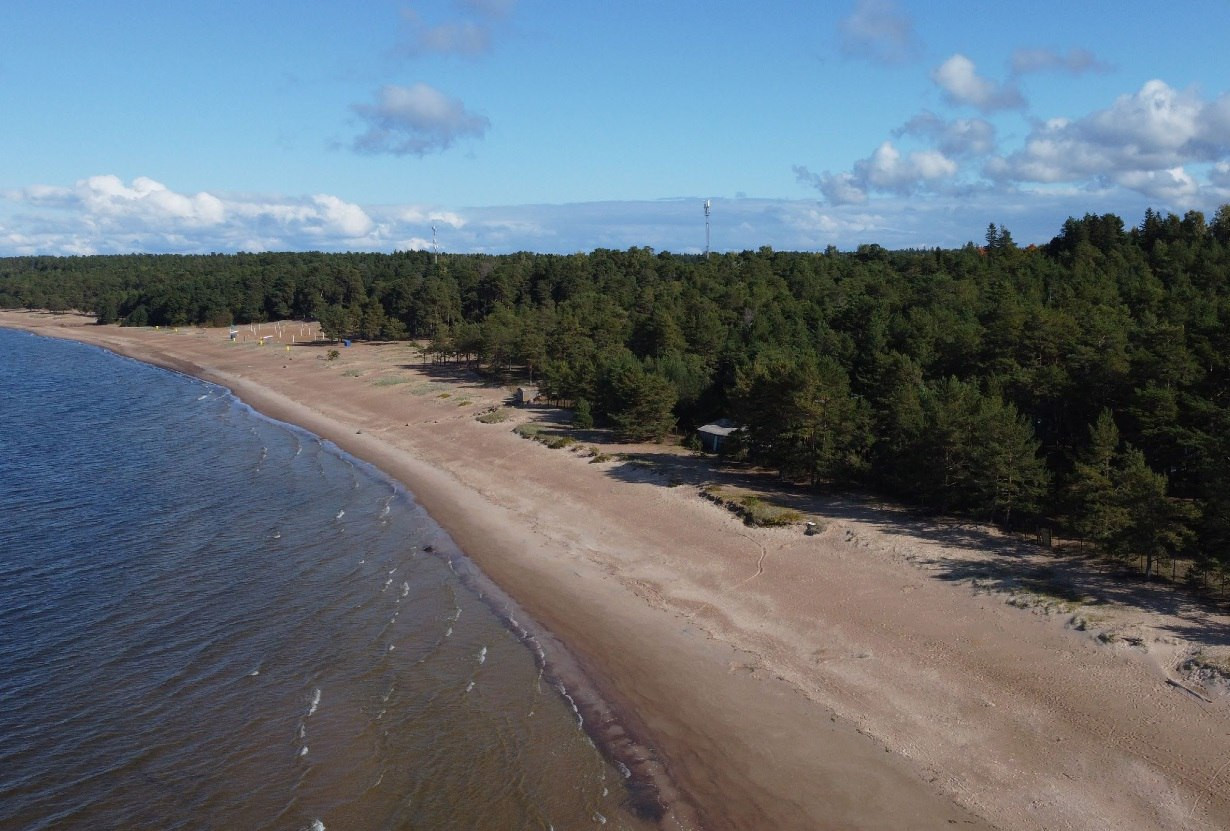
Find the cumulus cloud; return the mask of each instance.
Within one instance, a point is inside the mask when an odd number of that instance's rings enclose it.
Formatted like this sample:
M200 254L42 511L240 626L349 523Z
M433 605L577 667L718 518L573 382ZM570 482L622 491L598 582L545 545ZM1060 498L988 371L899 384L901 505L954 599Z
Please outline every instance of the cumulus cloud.
M1113 180L1118 184L1169 204L1186 204L1199 193L1199 186L1190 174L1181 166L1164 170L1151 170L1147 171L1135 170L1123 171L1112 175Z
M1225 94L1208 103L1193 91L1178 91L1159 80L1151 80L1136 93L1119 96L1111 106L1076 120L1054 119L1035 125L1021 150L992 160L986 167L987 175L1000 180L1047 183L1074 182L1097 177L1156 198L1182 202L1193 197L1200 188L1185 166L1196 164L1223 162L1230 153L1230 96Z
M1218 188L1230 191L1230 162L1223 161L1214 165L1209 174L1209 179L1211 184Z
M806 166L796 165L793 169L797 180L801 183L816 188L830 205L852 205L864 203L868 200L868 190L866 184L858 180L852 173L842 172L835 174L826 171L821 174L812 173Z
M904 194L912 193L920 184L949 177L956 173L957 165L937 150L916 151L904 157L891 142L885 141L866 159L855 163L854 173L874 188Z
M367 124L367 130L354 139L352 147L356 152L373 154L414 155L422 156L430 152L448 149L457 139L468 137L482 138L491 124L486 117L468 111L460 100L452 98L424 83L417 83L409 87L386 85L380 90L376 104L356 104L352 108Z
M216 251L325 248L360 245L379 239L383 230L364 208L333 195L323 194L294 198L227 197L205 192L194 194L179 193L148 177L138 177L127 183L110 174L83 178L70 187L37 185L0 192L0 199L17 209L7 220L0 214L0 229L6 231L13 253L59 252L84 253L110 253L130 251Z
M831 205L848 205L865 203L872 192L883 192L907 195L953 177L958 171L958 164L938 150L930 149L903 154L891 141L884 141L870 156L855 163L852 170L847 172L815 174L801 166L794 166L797 180L819 190Z
M457 253L507 253L527 250L561 254L605 248L640 246L681 253L701 253L705 243L702 198L467 208L425 205L363 206L329 194L292 197L212 194L222 205L220 221L193 224L173 208L158 212L149 194L162 193L193 200L146 178L125 184L114 177L90 177L68 187L37 185L0 191L0 255L149 252L192 253L275 250L384 251L431 248L431 225L438 225L441 251ZM889 193L873 201L823 204L807 199L712 199L712 243L715 251L753 250L765 245L781 250L822 250L831 244L848 251L863 243L877 243L889 248L956 246L981 238L989 218L1008 218L1017 243L1045 242L1058 232L1062 218L1089 211L1091 194L1075 187L1032 194L1011 189L994 192L936 193L926 200ZM1143 215L1147 199L1108 201L1114 190L1094 194L1106 208L1132 220ZM911 163L909 156L880 168L891 172ZM1230 164L1218 174L1230 185Z
M1026 104L1024 97L1013 83L999 84L978 74L974 64L970 59L960 54L954 54L933 71L932 79L943 91L948 101L957 106L972 106L984 112L1023 108Z
M919 53L919 45L915 35L912 19L892 0L857 0L851 13L839 22L841 48L844 55L884 64L900 63L914 58Z
M1107 72L1112 68L1097 58L1092 52L1081 48L1070 49L1065 53L1039 48L1024 48L1015 50L1010 61L1013 74L1018 75L1042 72L1057 71L1075 75L1079 75L1090 72Z
M925 111L910 119L906 124L894 131L895 136L912 136L926 139L945 155L952 158L963 158L987 155L995 150L995 127L989 122L981 118L946 120L931 112Z
M138 177L127 186L115 175L101 175L79 181L72 194L95 216L107 218L139 217L160 219L173 223L195 226L215 225L225 220L225 209L222 202L214 196L204 192L191 196L170 191L165 185L146 177Z

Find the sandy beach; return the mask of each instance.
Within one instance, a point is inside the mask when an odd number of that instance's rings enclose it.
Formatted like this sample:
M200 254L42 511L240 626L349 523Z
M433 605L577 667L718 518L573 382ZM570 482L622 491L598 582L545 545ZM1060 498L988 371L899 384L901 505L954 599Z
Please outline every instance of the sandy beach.
M681 449L586 442L557 450L515 434L516 424L557 418L551 408L510 408L507 420L483 424L475 416L506 404L510 391L470 375L460 365L425 365L409 343L334 346L309 342L314 330L299 322L240 329L234 342L225 329L127 329L95 326L83 316L0 311L0 325L87 342L218 383L264 414L305 428L400 480L445 529L507 600L508 611L536 621L553 671L576 693L595 739L633 773L633 801L670 829L1000 828L1005 829L1225 829L1230 821L1230 692L1215 667L1230 669L1230 615L1211 612L1170 591L1113 579L1080 561L981 526L925 520L867 500L786 494L819 530L806 536L800 526L757 530L699 494L703 485L758 486L735 473L716 471ZM611 458L600 461L578 448L593 446Z

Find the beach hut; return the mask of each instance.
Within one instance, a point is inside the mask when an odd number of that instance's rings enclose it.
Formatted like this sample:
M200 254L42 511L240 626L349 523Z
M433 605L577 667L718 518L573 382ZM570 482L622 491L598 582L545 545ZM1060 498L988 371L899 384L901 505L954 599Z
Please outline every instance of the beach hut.
M718 453L729 436L740 428L728 419L720 419L716 422L704 425L698 429L697 433L703 449L709 452Z
M524 406L533 402L539 395L539 390L537 386L521 386L516 388L514 395L514 403L518 406Z

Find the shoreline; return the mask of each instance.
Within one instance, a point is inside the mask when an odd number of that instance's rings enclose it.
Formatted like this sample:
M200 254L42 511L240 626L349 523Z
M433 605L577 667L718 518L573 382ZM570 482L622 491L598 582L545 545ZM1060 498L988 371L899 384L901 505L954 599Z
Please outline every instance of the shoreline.
M482 403L503 398L503 392L455 381L448 387L412 365L405 345L355 345L333 366L317 348L226 343L225 330L152 331L86 326L75 317L2 312L0 325L84 342L224 386L256 411L315 433L402 483L483 575L543 629L553 658L571 656L610 710L592 714L604 742L629 741L662 791L663 828L1107 827L1216 828L1230 824L1230 803L1219 783L1230 720L1230 700L1213 692L1206 702L1173 690L1164 641L1147 654L1102 647L1050 617L926 574L935 542L924 530L871 506L832 505L824 532L810 539L793 529L749 529L687 488L669 488L618 464L597 465L513 435L509 424L481 425L447 393ZM1228 632L1219 618L1204 637L1209 648L1223 648Z

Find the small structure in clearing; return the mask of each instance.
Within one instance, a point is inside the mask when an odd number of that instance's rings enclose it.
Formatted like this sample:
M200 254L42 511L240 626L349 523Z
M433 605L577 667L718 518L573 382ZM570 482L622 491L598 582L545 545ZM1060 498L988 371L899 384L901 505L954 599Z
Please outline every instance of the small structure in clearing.
M728 419L720 419L716 422L704 425L698 429L697 433L703 449L709 452L717 453L730 435L741 428Z
M539 390L537 386L521 386L516 388L514 395L514 403L518 406L524 406L531 403L539 397Z

